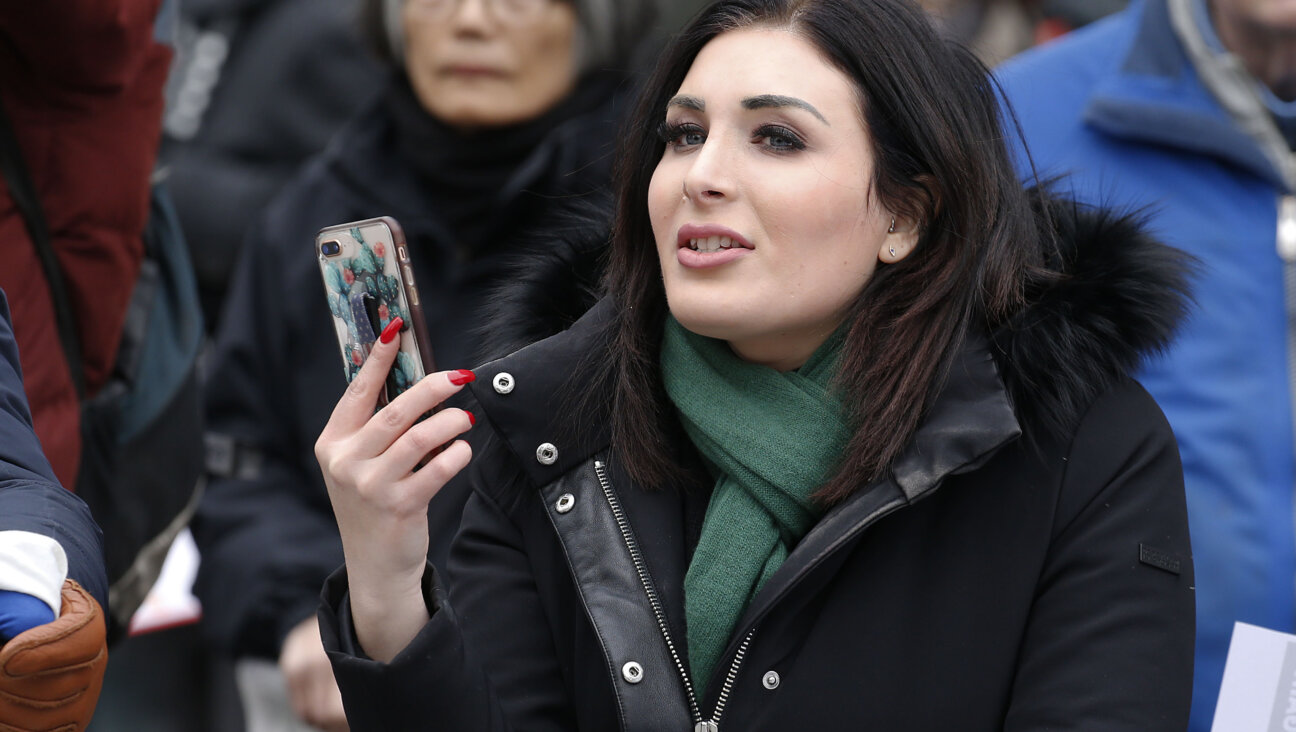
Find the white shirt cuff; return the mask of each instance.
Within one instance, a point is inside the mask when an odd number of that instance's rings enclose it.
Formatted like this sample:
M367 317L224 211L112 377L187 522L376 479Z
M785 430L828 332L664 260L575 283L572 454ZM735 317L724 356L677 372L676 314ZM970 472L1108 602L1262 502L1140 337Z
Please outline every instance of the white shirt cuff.
M62 586L67 574L68 563L64 548L52 537L25 531L0 531L0 589L22 593L36 597L50 606L56 618L60 615Z

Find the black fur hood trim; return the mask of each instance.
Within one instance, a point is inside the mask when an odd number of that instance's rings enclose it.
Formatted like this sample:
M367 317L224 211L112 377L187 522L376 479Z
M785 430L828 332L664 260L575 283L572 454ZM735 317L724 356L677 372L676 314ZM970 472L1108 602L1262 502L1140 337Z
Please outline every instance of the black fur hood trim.
M504 285L497 289L488 300L482 329L477 340L481 344L478 362L483 363L509 354L523 347L567 329L597 302L613 217L613 204L609 195L590 198L574 198L559 207L538 229L538 233L524 237L503 281Z
M1147 356L1164 351L1189 307L1189 284L1196 262L1187 255L1154 239L1147 233L1144 215L1086 206L1059 198L1042 198L1035 211L1042 225L1051 226L1056 250L1045 261L1058 276L1033 296L1030 304L990 334L991 349L1020 422L1028 435L1040 430L1058 435L1070 430L1097 396L1132 374ZM609 199L568 205L517 257L514 277L492 298L481 339L483 361L503 356L569 327L596 302L612 216Z
M1165 351L1191 305L1190 284L1197 260L1149 235L1145 214L1093 207L1057 198L1042 198L1035 209L1041 224L1052 226L1056 251L1046 264L1060 276L1033 297L1031 304L991 334L992 349L1018 416L1028 434L1039 430L1062 435L1072 429L1096 397L1123 379L1131 376L1147 357Z

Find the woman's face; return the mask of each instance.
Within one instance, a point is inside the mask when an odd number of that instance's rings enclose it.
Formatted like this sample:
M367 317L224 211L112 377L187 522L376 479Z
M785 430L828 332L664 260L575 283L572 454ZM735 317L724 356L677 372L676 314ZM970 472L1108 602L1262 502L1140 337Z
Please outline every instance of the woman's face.
M741 358L783 370L798 368L841 322L880 260L895 261L909 253L914 238L905 222L896 221L897 234L888 235L892 217L870 192L874 160L855 85L800 36L785 30L755 28L724 33L703 47L666 111L666 148L650 183L648 205L671 313L690 331L727 341Z
M451 126L468 129L509 125L537 118L572 91L576 78L574 43L577 20L572 4L555 0L519 0L513 3L496 0L406 0L401 13L406 45L405 62L414 91L427 112ZM431 7L452 5L448 13ZM526 7L525 12L509 8L519 4Z

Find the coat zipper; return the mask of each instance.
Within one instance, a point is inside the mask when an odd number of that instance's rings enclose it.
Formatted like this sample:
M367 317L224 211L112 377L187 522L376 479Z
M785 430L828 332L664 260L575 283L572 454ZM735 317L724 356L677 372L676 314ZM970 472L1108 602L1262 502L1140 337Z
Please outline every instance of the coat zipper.
M661 634L683 684L694 723L694 732L719 732L719 723L738 672L744 660L755 630L750 630L743 639L728 670L713 713L709 720L703 721L690 677L671 637L664 610L648 573L647 568L619 501L606 477L605 464L597 459L594 464L596 475L631 557L639 579L651 606Z

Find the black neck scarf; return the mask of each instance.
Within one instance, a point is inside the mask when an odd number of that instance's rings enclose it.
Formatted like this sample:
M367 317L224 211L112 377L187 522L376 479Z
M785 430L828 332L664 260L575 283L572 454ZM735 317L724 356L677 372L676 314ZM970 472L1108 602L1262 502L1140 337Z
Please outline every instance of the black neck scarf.
M597 109L613 94L620 79L595 74L583 80L572 93L538 118L505 127L466 131L454 128L433 117L422 107L405 77L390 86L384 101L393 122L397 149L402 161L412 171L429 209L444 223L463 248L477 249L498 222L498 217L523 188L545 188L542 178L550 166L529 166L532 157L551 147L548 140L564 122Z

